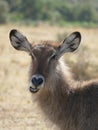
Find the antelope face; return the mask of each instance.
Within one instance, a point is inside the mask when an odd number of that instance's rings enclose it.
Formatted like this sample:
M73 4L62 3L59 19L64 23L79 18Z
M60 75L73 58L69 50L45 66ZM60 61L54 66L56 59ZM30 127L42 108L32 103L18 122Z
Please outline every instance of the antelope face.
M70 35L65 39L64 40L58 47L58 45L54 46L53 46L52 42L51 44L43 44L31 45L25 36L24 36L19 32L16 30L11 30L10 35L10 40L12 45L15 49L24 51L28 52L31 56L32 60L31 69L30 87L30 91L34 93L39 91L40 89L44 87L47 81L51 75L55 72L56 66L60 57L65 53L67 52L71 52L75 51L78 47L80 43L81 39L81 36L79 32L75 32Z
M30 78L31 76L30 87L30 91L32 92L36 92L42 88L44 87L46 82L49 77L51 70L55 69L55 66L57 61L55 57L56 55L56 47L53 47L47 44L41 44L33 46L32 47L32 51L33 55L31 55L32 59L31 69L30 76L31 74Z

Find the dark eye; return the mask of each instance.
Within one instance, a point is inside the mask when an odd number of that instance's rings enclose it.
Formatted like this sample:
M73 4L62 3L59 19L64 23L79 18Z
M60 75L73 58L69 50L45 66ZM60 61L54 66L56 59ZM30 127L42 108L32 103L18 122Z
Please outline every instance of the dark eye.
M53 53L50 57L49 59L51 60L56 58L56 53Z
M51 57L51 59L55 59L56 55L57 54L53 54Z
M28 54L31 56L34 61L35 57L33 53Z

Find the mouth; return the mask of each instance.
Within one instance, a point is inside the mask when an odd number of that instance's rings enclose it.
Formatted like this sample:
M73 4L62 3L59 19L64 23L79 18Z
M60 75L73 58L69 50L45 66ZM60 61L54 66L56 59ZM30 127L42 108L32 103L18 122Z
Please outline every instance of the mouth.
M32 93L37 93L40 89L44 87L44 85L36 86L31 83L30 84L29 91Z
M31 93L35 93L39 91L39 89L38 88L34 88L31 86L30 85L29 89Z

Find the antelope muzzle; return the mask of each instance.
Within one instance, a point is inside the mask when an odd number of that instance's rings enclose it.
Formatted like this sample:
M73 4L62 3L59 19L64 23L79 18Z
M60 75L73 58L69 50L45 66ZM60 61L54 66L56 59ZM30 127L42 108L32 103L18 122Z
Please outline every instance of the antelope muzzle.
M33 75L30 82L30 89L29 87L30 91L31 92L36 93L37 92L42 88L44 87L44 81L45 81L43 76L38 74L34 75Z

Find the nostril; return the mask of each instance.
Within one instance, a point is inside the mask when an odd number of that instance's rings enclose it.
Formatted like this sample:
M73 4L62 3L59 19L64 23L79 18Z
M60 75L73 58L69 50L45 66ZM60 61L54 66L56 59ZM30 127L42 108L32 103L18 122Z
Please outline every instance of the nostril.
M37 83L37 78L36 77L32 77L31 81L35 86Z
M43 83L43 78L39 77L37 82L38 82L39 85Z
M31 80L32 83L36 86L37 86L41 85L44 81L44 77L40 75L34 75Z

